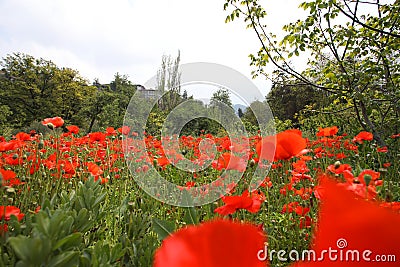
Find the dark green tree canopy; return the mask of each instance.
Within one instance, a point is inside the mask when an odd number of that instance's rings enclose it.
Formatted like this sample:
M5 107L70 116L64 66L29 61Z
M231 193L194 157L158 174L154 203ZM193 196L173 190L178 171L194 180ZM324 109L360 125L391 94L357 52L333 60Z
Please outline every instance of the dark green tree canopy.
M83 124L82 118L78 114L83 107L87 100L94 96L96 90L94 86L90 86L86 80L79 75L78 71L68 68L61 68L56 66L53 62L41 58L37 59L31 56L20 53L15 53L4 57L0 64L3 69L3 74L0 78L0 106L7 111L9 115L6 119L9 125L15 127L19 127L27 125L36 120L40 120L47 117L61 116L70 123L77 124Z

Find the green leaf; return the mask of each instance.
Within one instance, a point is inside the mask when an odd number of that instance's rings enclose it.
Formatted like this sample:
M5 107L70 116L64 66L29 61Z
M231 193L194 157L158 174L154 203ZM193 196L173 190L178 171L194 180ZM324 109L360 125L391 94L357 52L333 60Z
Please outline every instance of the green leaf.
M335 74L331 72L329 73L327 73L326 76L327 79L331 79L331 80L335 78Z
M63 246L63 249L67 249L78 246L82 241L82 237L81 233L77 232L79 233L74 233L58 241L53 247L53 251Z
M198 224L198 221L196 209L193 207L187 207L189 208L185 208L185 214L183 218L183 219L186 224L194 224L192 225Z
M175 229L175 224L172 222L167 221L158 219L157 218L153 218L152 222L153 230L157 233L159 241L161 241L173 233Z
M79 253L75 251L70 251L63 253L53 258L47 266L50 267L63 267L76 266L78 259Z
M34 265L40 265L43 260L47 259L51 251L51 243L49 239L30 238L23 236L19 236L17 237L13 237L9 238L9 242L16 255L22 260L21 264L24 262Z
M112 263L115 262L121 258L122 258L125 253L125 249L122 248L122 244L121 243L117 243L112 249L111 252L111 256L110 260Z

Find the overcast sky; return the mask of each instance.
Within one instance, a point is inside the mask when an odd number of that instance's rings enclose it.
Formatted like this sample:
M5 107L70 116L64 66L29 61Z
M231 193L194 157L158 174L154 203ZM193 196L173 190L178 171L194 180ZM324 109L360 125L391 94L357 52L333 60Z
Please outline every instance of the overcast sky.
M181 50L181 63L206 62L222 64L238 71L251 78L249 54L257 52L260 46L254 31L245 29L245 25L241 20L226 24L224 19L229 13L223 10L224 0L69 0L0 0L1 17L0 22L0 44L1 58L12 52L21 52L51 60L59 66L76 69L91 82L97 77L101 83L110 83L115 73L126 74L133 83L143 84L156 73L160 65L162 54L177 56L177 50ZM277 31L285 24L298 18L300 10L296 8L301 1L291 0L264 0L268 15L268 20L272 26L271 31ZM255 83L265 96L271 86L266 80L256 79Z

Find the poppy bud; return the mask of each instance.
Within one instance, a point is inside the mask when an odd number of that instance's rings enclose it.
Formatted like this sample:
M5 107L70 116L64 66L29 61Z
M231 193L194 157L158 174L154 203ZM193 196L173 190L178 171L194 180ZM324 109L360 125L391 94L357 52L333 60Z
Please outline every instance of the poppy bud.
M364 176L364 181L365 179L366 186L368 186L372 178L370 175L366 174Z
M337 169L340 167L341 163L340 161L336 161L334 164L334 168Z
M6 192L9 193L15 193L15 188L11 187L10 187L8 188L7 188Z
M54 130L54 128L55 128L53 123L47 123L46 125L49 129Z

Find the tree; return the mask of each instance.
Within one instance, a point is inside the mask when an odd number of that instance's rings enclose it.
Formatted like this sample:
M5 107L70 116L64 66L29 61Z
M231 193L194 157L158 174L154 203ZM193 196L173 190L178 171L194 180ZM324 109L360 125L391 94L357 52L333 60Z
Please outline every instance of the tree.
M20 53L15 53L4 57L0 64L5 69L1 70L4 74L0 77L0 104L8 113L7 119L11 125L15 128L26 126L36 120L40 120L47 117L61 116L69 123L81 125L85 119L80 112L87 100L94 96L96 90L94 86L89 86L86 80L79 75L78 71L68 68L59 68L53 62L43 59L36 59L32 56Z
M309 13L306 17L283 26L284 37L279 41L274 33L268 34L269 28L263 21L266 16L266 12L259 0L226 0L224 9L233 8L226 21L230 21L238 17L243 16L247 26L253 29L262 46L256 55L251 55L251 65L255 67L254 76L262 74L273 80L285 74L290 79L283 81L278 81L283 85L297 83L330 93L333 98L348 102L343 111L352 110L360 125L366 130L372 132L376 141L382 146L386 145L383 138L398 130L399 125L398 120L400 112L400 94L398 89L400 81L400 66L399 62L400 48L400 17L399 13L400 1L396 0L389 4L382 4L378 1L374 2L355 0L315 0L303 2L300 7ZM306 51L311 54L305 71L301 72L289 64L289 59L293 56L297 56ZM275 67L275 72L271 75L265 72L266 67L271 64Z
M318 110L320 108L329 104L329 96L325 94L322 90L316 90L310 86L304 85L289 84L285 85L279 84L274 84L271 89L266 98L267 102L271 109L275 117L282 121L289 120L297 122L296 114L297 114L305 108L307 107L311 107L315 110Z
M99 87L94 96L89 101L89 98L82 112L89 120L89 124L87 127L87 131L88 133L92 131L96 121L101 121L101 116L105 110L109 109L110 105L114 103L115 95L109 87L105 86ZM110 126L107 121L103 121L99 127L106 125ZM108 119L110 118L110 114L108 113ZM114 110L118 109L118 105L115 109ZM100 84L96 85L99 86Z
M181 93L181 74L179 70L180 58L180 51L178 51L178 56L174 60L169 56L164 55L162 58L161 66L157 74L157 89L163 96L160 102L160 108L163 110L169 111L173 109L181 100L180 91Z
M96 124L96 128L103 129L109 126L117 128L122 126L126 110L130 100L137 90L137 85L135 85L129 80L127 75L121 75L117 72L114 76L114 80L107 84L100 84L98 80L93 83L97 87L97 91L95 95L87 104L85 108L85 115L90 119L90 123L88 127L88 132L92 131Z
M222 104L225 105L226 105L231 108L233 108L233 106L232 102L230 98L230 95L228 90L223 88L220 88L220 89L213 93L213 95L211 99L210 100L210 108L217 107Z
M242 109L240 108L238 108L238 114L239 118L242 118L244 114Z
M208 107L209 118L211 118L210 127L214 129L220 129L219 132L224 135L226 131L230 132L235 126L235 116L236 116L231 99L230 98L230 94L228 90L223 88L221 88L214 92L210 100L210 103ZM217 130L212 130L215 132Z

